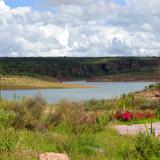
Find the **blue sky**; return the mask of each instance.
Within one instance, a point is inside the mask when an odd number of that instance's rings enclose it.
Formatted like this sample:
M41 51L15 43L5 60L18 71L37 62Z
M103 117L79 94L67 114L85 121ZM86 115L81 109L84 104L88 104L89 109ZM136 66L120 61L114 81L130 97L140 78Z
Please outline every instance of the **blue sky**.
M13 8L21 6L29 6L33 8L37 6L39 4L45 1L43 0L5 0L6 4Z
M33 8L35 8L36 6L36 8L42 3L44 3L44 0L5 0L6 4L13 8L20 6L29 6ZM112 0L115 2L120 4L125 5L125 0Z

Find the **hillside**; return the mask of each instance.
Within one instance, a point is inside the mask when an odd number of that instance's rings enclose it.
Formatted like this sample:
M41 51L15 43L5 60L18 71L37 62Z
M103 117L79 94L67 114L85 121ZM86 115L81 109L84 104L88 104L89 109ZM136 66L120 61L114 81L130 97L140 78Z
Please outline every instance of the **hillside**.
M0 74L3 75L27 75L31 76L36 75L53 77L60 80L64 80L87 79L91 79L97 77L101 77L110 75L114 75L123 73L124 78L125 76L124 72L125 73L137 73L131 75L135 76L139 76L141 77L137 79L141 79L142 74L144 78L144 74L147 73L146 79L153 77L154 72L157 65L158 61L160 61L160 58L152 57L102 57L92 58L86 57L82 58L64 57L48 57L44 58L40 57L36 58L31 57L29 58L23 57L25 58L11 58L3 57L5 58L0 58Z
M53 88L60 89L66 88L64 89L75 88L85 88L89 86L74 84L64 84L54 80L53 78L53 80L50 78L46 77L42 79L40 77L38 78L26 76L1 76L0 79L0 89L3 90L22 89L49 89Z

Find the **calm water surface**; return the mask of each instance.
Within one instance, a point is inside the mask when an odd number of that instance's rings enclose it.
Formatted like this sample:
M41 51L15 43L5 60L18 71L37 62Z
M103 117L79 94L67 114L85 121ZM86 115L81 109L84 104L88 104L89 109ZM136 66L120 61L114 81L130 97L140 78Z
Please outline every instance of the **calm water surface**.
M16 98L20 98L24 97L33 96L37 94L41 94L44 99L49 103L57 102L60 100L64 99L73 101L88 100L93 98L98 99L106 99L115 98L119 96L124 93L127 93L133 91L138 91L143 89L148 85L152 83L150 82L91 82L77 81L75 82L65 82L68 83L75 83L88 85L93 86L95 86L95 88L91 88L71 89L44 89L24 90L13 90L1 91L1 96L7 99L13 99L16 95Z

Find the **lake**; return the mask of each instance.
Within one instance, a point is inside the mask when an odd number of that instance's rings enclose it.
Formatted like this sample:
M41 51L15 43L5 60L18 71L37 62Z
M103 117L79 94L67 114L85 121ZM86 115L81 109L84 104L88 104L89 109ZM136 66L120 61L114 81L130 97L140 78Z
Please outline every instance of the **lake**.
M88 100L93 98L96 99L107 99L119 97L121 94L126 93L143 90L145 87L146 86L152 83L153 82L89 82L81 81L77 81L75 82L64 82L67 83L75 83L88 85L93 86L95 86L95 88L90 88L70 89L43 89L23 90L11 90L1 91L1 96L4 98L8 99L12 99L15 97L18 99L23 97L25 96L26 97L33 96L37 94L41 94L44 99L49 103L54 103L64 99L73 101Z

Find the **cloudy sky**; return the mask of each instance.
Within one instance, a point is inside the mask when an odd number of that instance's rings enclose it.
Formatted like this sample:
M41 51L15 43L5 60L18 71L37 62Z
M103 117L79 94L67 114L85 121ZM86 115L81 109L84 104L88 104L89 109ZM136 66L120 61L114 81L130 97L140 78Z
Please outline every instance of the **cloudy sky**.
M160 0L0 0L0 56L158 56L160 52Z

